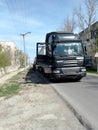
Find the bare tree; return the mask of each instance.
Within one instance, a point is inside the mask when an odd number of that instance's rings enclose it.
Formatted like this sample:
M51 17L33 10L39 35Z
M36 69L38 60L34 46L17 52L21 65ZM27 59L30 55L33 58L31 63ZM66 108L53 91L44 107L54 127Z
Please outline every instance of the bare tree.
M60 30L68 32L73 32L76 26L75 15L74 10L71 18L70 16L70 20L68 16L66 18L64 22L63 28Z
M98 1L96 0L83 0L83 8L81 8L81 6L77 9L75 10L77 11L75 11L78 18L79 27L83 30L86 28L89 28L89 30L91 26L96 20L96 16Z

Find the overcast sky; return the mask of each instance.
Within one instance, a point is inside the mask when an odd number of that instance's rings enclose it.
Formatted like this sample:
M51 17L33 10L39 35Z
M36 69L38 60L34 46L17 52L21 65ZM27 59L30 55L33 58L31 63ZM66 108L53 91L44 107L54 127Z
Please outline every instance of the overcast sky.
M55 31L62 27L64 23L66 16L71 16L73 9L79 5L80 5L81 0L0 0L0 41L12 41L16 43L17 47L23 50L23 45L22 36L20 36L20 34L25 33L29 31L32 33L25 36L26 43L26 51L27 53L31 58L35 56L35 46L36 42L44 41L45 37L45 34L52 31Z

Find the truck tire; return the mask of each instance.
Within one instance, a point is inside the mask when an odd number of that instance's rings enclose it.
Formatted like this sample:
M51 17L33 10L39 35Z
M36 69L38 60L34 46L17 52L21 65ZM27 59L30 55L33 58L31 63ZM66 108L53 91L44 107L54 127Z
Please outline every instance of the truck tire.
M38 67L38 71L44 75L45 75L44 69L42 67Z

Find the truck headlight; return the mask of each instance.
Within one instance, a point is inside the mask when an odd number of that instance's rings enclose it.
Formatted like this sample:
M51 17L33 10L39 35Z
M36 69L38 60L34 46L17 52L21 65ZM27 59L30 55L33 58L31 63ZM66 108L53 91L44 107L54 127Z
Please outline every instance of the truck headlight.
M75 58L78 60L83 60L84 58L85 57L79 56Z
M62 62L64 61L61 60L57 61L57 63L64 63Z
M82 72L86 72L86 69L84 68L81 69Z
M56 74L60 73L60 70L55 70L52 72Z

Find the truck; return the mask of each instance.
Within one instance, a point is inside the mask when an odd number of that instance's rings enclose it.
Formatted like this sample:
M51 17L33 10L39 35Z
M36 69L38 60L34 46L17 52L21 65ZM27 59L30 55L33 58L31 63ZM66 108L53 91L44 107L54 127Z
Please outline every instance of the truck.
M84 76L86 76L85 58L85 47L84 47L82 42L78 35L73 33L61 32L51 32L46 34L45 42L41 43L42 42L38 42L36 45L36 69L47 76L51 79L53 80L64 79L72 79L76 81L80 81Z

